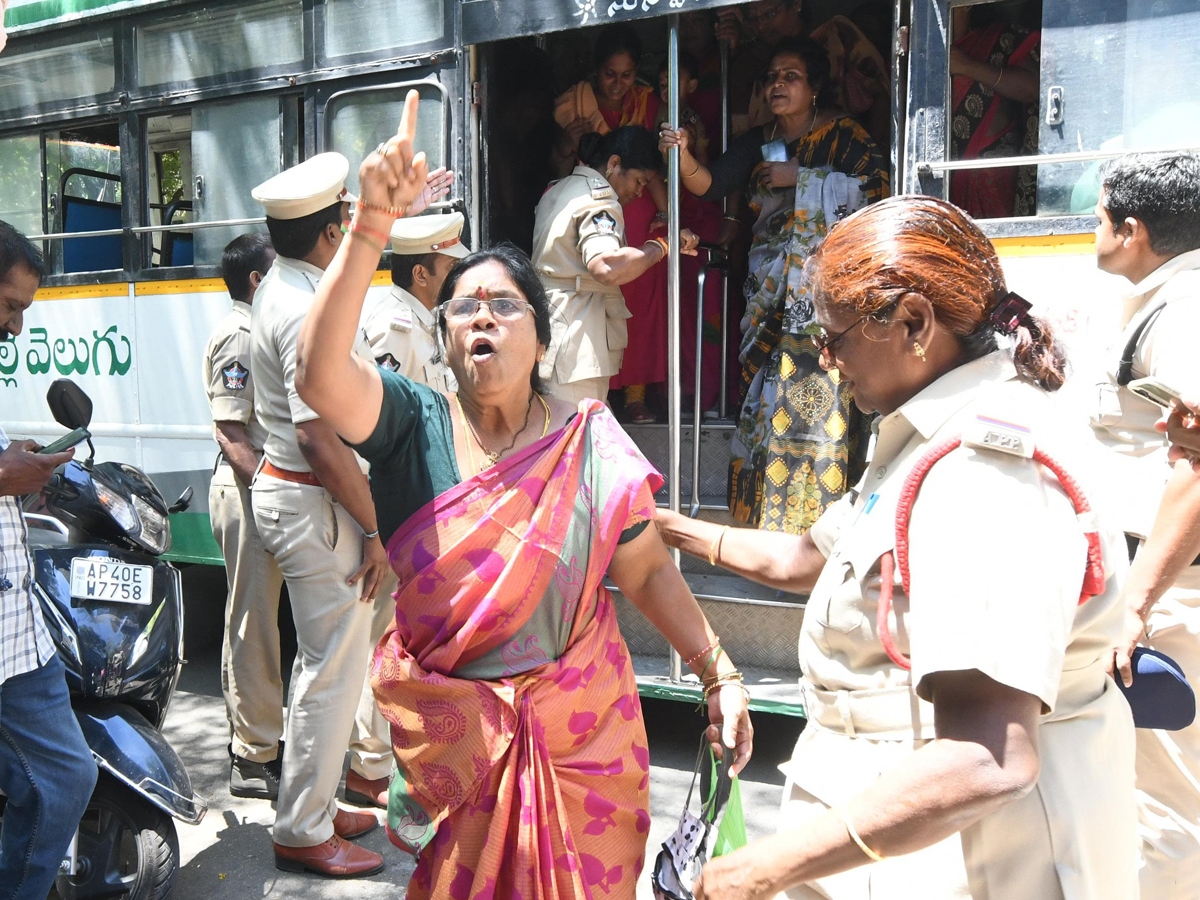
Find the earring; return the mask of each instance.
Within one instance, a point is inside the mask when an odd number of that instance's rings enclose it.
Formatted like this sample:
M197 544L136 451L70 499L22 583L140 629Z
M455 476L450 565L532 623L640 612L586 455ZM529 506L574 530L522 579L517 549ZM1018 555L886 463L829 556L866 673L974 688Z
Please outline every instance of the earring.
M918 356L923 363L926 361L926 352L922 345L915 340L913 345L915 354Z

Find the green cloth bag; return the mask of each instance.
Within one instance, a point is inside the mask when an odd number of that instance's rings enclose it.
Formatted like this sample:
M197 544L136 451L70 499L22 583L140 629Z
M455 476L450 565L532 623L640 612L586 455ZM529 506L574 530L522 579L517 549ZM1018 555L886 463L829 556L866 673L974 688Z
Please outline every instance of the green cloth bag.
M731 783L728 796L713 844L712 858L720 857L745 846L748 842L740 786L740 779L735 776L730 776ZM733 752L725 748L726 755ZM716 763L714 756L714 768Z

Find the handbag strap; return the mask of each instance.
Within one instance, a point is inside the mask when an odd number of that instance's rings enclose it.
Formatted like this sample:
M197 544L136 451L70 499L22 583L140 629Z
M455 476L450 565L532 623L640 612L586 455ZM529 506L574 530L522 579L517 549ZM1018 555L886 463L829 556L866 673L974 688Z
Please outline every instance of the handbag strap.
M732 785L730 770L734 754L725 747L720 762L716 759L705 734L702 734L700 745L684 809L690 810L692 798L698 780L700 784L701 805L700 820L710 825L714 823L727 803ZM707 752L709 761L709 766L701 768Z

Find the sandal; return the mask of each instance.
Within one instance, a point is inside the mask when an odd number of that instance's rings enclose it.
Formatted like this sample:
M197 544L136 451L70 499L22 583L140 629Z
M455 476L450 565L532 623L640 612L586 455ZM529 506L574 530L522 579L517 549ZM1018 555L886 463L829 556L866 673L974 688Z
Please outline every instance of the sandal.
M656 423L657 419L654 413L652 413L643 401L634 401L625 405L625 417L630 424L640 425Z

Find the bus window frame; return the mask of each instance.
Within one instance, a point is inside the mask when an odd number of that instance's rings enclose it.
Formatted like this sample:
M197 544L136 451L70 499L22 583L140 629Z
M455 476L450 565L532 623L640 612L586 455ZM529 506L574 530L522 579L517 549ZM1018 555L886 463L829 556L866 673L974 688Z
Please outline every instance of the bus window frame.
M460 16L453 13L461 4L461 0L442 0L444 36L439 40L376 51L331 56L326 52L327 3L314 0L305 0L306 6L312 5L312 26L309 33L313 42L312 60L314 68L333 69L344 69L348 67L369 66L376 67L378 63L401 59L428 58L428 65L457 59L461 33ZM401 57L394 56L399 50Z

